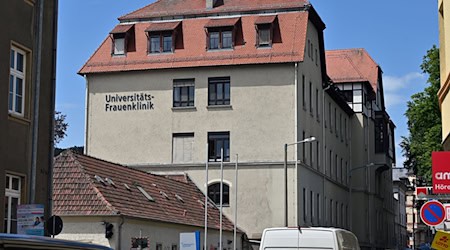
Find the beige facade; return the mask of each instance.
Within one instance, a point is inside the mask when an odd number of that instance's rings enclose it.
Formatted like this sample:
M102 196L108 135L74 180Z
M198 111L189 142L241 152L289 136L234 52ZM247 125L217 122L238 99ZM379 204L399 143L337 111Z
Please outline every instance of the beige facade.
M131 249L132 238L148 238L150 249L157 249L157 245L161 245L162 249L180 249L180 242L179 233L189 233L197 231L201 231L200 238L201 249L203 249L204 241L204 228L166 223L140 219L116 216L63 216L64 226L63 231L55 238L71 240L102 245L110 247L114 249ZM208 245L214 247L218 247L219 237L219 231L211 229L208 232ZM224 249L233 249L233 232L224 231L223 234ZM109 239L105 238L105 222L113 224L113 236ZM237 233L237 241L236 245L239 250L242 246L241 233Z
M447 41L450 41L450 19L447 17L450 12L450 6L448 2L441 0L438 1L439 15L439 30L440 52L440 71L441 87L438 93L439 101L441 109L442 119L442 134L443 146L446 151L450 150L450 98L448 98L448 94L450 87L450 43Z

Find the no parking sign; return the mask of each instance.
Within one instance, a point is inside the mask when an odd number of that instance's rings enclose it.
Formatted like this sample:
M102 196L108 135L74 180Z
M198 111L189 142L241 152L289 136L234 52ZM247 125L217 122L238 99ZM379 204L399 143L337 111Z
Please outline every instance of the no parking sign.
M446 211L443 204L436 200L432 200L427 202L421 207L420 214L422 220L426 225L431 226L436 226L440 224L445 220L446 216Z

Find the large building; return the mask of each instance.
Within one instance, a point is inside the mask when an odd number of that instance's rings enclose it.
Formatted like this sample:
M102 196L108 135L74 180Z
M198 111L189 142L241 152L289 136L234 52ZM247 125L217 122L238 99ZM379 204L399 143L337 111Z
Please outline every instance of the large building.
M0 1L0 17L3 29L0 39L0 49L3 56L0 60L0 77L4 84L0 85L0 181L0 200L4 206L0 209L1 225L0 232L9 233L17 233L17 215L16 210L18 204L44 204L46 216L50 215L49 181L51 177L52 154L55 89L57 0L17 0L13 1Z
M439 101L442 117L442 141L444 150L450 151L450 98L448 97L448 93L450 89L450 24L450 20L445 14L449 15L450 11L450 7L449 3L443 0L438 0L439 22L439 30L440 52L440 71L441 87L438 93Z
M120 22L111 32L79 72L86 77L87 94L85 151L89 155L156 173L186 172L192 179L214 202L219 203L220 161L224 160L224 212L232 219L237 214L237 224L253 240L260 239L263 228L277 226L331 226L351 229L356 233L362 246L368 248L387 248L395 245L391 166L395 158L393 142L393 125L384 107L381 69L364 50L348 50L361 57L354 57L365 71L356 78L332 78L341 66L328 61L324 47L323 32L325 25L309 1L268 0L254 1L246 0L202 1L162 0L119 18ZM204 178L206 161L209 168L209 179ZM235 162L238 166L238 183L235 182ZM285 177L284 158L287 164L287 177ZM340 60L338 55L330 59Z

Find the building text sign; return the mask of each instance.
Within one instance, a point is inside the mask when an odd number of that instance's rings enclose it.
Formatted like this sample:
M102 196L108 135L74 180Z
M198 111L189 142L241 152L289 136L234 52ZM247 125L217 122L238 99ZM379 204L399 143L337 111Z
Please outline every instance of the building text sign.
M450 152L432 152L432 172L433 194L446 194L450 193Z
M129 94L107 94L105 97L105 111L108 112L136 111L148 111L154 109L154 105L153 101L154 97L150 93L142 92L136 92Z

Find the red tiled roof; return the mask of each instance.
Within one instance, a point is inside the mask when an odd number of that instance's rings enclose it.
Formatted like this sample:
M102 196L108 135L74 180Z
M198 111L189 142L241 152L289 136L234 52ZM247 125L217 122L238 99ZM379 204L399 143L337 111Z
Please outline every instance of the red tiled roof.
M181 22L182 21L179 21L175 22L169 22L153 23L145 29L145 32L160 31L167 31L176 29Z
M377 92L378 76L379 66L370 56L365 49L346 49L342 50L336 50L326 51L327 73L334 83L355 82L369 82L371 85L375 93Z
M240 18L213 18L215 19L210 19L206 25L204 26L208 28L219 27L226 27L233 26L238 22Z
M302 8L310 2L307 0L223 0L224 4L211 9L206 9L206 0L160 0L156 2L119 18L120 21L129 20L140 20L158 17L171 16L205 14L212 14L223 13L257 11L279 9Z
M281 34L281 42L273 44L271 49L258 49L256 46L256 38L255 21L260 17L257 15L241 16L242 33L244 34L245 42L241 45L236 45L233 50L216 51L212 52L206 50L206 35L204 31L204 27L211 19L206 18L184 19L181 25L183 37L183 44L182 48L176 48L174 53L166 53L158 55L147 55L148 38L145 33L148 23L135 23L136 47L136 52L129 52L123 57L115 57L111 56L112 39L108 37L100 46L79 72L81 74L141 70L210 66L279 63L296 62L303 61L307 27L308 23L308 11L301 11L295 12L277 13L279 29ZM272 1L276 3L280 1Z
M141 171L87 156L76 154L70 151L65 151L56 158L54 166L53 181L54 186L53 195L54 204L53 211L56 215L101 215L122 215L159 221L202 227L204 226L204 195L186 175L185 181L178 181L173 179L147 173ZM219 230L219 209L210 202L208 209L208 226ZM223 221L223 230L233 231L233 223L224 216ZM149 201L135 186L140 185L155 201ZM100 183L94 176L111 179L115 185ZM124 184L128 185L131 190L127 189ZM177 199L177 194L183 201Z
M273 15L269 16L260 16L256 19L255 24L270 24L274 22L277 16L276 15Z
M110 33L110 34L125 33L133 27L133 24L129 24L127 25L117 25Z

